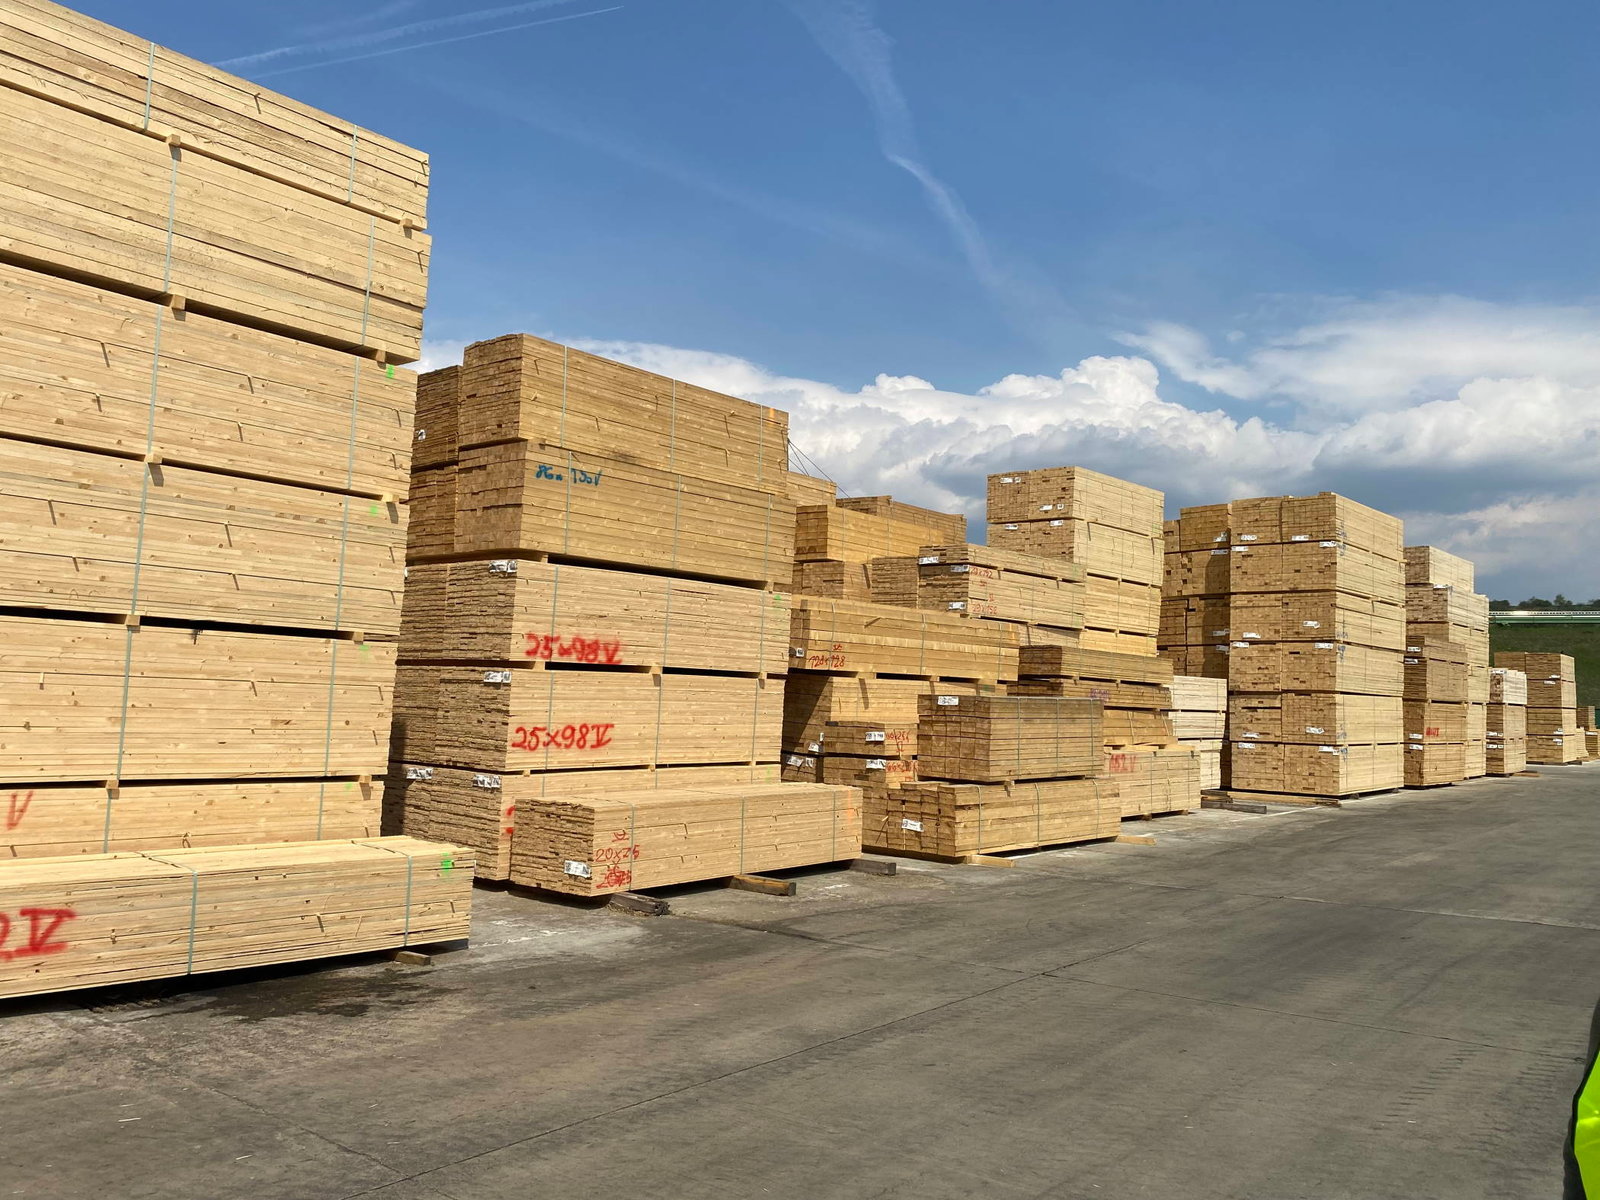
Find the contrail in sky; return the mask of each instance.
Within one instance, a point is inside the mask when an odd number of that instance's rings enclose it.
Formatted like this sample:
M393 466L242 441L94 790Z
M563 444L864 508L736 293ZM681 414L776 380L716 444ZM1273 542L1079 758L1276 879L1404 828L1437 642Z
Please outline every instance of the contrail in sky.
M360 54L300 64L271 71L254 73L253 77L259 79L270 78L332 65L354 62L415 50L434 47L483 37L619 11L622 5L602 9L548 18L464 34L446 38L371 51Z
M216 64L230 70L287 57L352 50L398 40L417 34L464 24L524 14L572 3L577 0L525 0L520 3L430 19L318 42L286 46L222 61Z

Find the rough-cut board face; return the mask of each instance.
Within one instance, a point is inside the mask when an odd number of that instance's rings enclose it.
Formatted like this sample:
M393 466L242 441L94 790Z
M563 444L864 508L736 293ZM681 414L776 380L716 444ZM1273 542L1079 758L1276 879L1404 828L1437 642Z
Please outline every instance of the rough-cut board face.
M1099 702L1077 698L972 696L936 694L919 698L918 771L923 778L973 782L1068 778L1098 773L1105 723Z
M1551 653L1521 652L1501 652L1494 653L1494 667L1519 671L1525 674L1530 684L1536 681L1557 681L1572 682L1576 679L1574 659L1570 655Z
M1228 546L1231 540L1232 520L1232 506L1227 503L1199 506L1181 508L1179 520L1175 524L1176 545L1168 545L1168 551L1187 551L1210 550Z
M456 435L461 448L519 438L583 454L612 455L643 467L788 497L788 414L528 335L515 334L468 345L461 367Z
M792 569L793 506L786 496L661 471L617 459L568 452L517 442L463 450L455 482L454 553L486 557L549 554L620 568L640 568L754 583L786 582Z
M7 147L7 170L0 178L0 254L15 263L78 277L149 298L170 294L183 297L188 308L347 350L383 351L391 362L410 362L419 356L430 242L425 233L32 96L0 85L0 138Z
M104 613L138 612L146 616L333 631L339 629L391 635L399 631L405 530L402 509L396 504L173 466L0 438L0 605Z
M781 674L788 669L791 604L788 594L664 576L517 560L480 560L413 566L408 575L402 650L407 661L445 661L527 665L649 666L737 673Z
M365 780L329 779L217 783L127 784L117 788L78 785L0 786L0 858L13 858L152 851L178 846L192 847L373 837L379 835L383 784Z
M427 155L233 75L46 0L10 0L0 14L0 85L37 94L105 121L161 137L176 131L184 144L244 168L383 216L386 220L421 222L425 217L429 175Z
M1224 713L1227 708L1227 689L1225 680L1184 675L1174 675L1170 686L1173 709L1191 713L1208 712Z
M394 644L275 634L0 616L0 779L18 782L249 778L382 775L386 759L395 665Z
M1512 775L1526 768L1528 761L1527 755L1528 751L1526 738L1489 739L1485 747L1485 772L1492 775Z
M1408 787L1434 787L1461 781L1467 778L1467 746L1462 742L1442 743L1408 743L1404 760L1404 784Z
M1028 677L1051 677L1144 684L1170 687L1173 677L1173 668L1169 660L1133 654L1068 647L1040 646L1023 648L1020 655L1021 674Z
M987 501L989 521L1002 523L1044 519L1072 519L1095 522L1160 539L1162 534L1164 495L1159 491L1080 467L1062 467L989 475Z
M1047 578L967 563L927 563L924 555L913 568L911 581L917 606L932 611L1042 625L1059 629L1080 629L1084 621L1085 586L1082 582Z
M1268 497L1230 502L1230 541L1235 544L1256 545L1333 542L1366 551L1393 562L1403 571L1403 533L1401 520L1331 492L1308 497Z
M1231 594L1232 556L1236 548L1242 553L1244 548L1221 547L1168 553L1164 557L1163 592L1164 598L1185 597L1227 597Z
M1164 685L1066 677L1028 678L1006 685L1008 695L1027 697L1069 697L1096 701L1110 709L1138 710L1160 712L1172 708L1171 690Z
M330 349L192 313L176 316L164 306L0 262L0 434L138 456L154 450L166 464L234 472L323 489L400 497L406 493L416 375Z
M1301 543L1236 547L1230 555L1230 589L1234 593L1343 592L1393 604L1404 603L1403 569L1397 560L1388 559L1366 549L1334 541L1313 541Z
M1400 697L1367 696L1336 693L1288 693L1272 695L1235 695L1229 698L1229 737L1236 741L1258 741L1331 746L1370 743L1397 743L1404 740L1404 707Z
M780 740L783 704L781 680L746 677L588 669L560 670L407 665L400 669L396 709L407 723L404 752L409 759L497 772L672 764L748 763L774 760ZM418 705L409 698L414 691L427 698Z
M789 497L797 505L833 505L837 499L837 485L831 481L818 479L805 474L791 471L787 474L786 479Z
M1489 699L1493 702L1506 705L1526 705L1528 696L1528 677L1524 672L1504 667L1495 667L1490 670L1489 677L1490 690Z
M805 504L796 509L795 558L801 562L826 560L859 563L882 557L915 556L922 546L939 542L951 534L950 520L962 521L961 538L965 537L964 518L950 518L918 509L906 514L896 507L877 512L858 511L837 504Z
M1403 689L1403 664L1400 652L1358 646L1327 643L1236 643L1229 649L1228 668L1231 691L1274 693L1290 691L1345 692L1385 696L1401 696Z
M1407 643L1406 609L1397 603L1336 591L1304 591L1296 592L1233 595L1228 602L1233 641L1308 642L1338 642L1391 650L1401 650Z
M1468 707L1465 702L1404 701L1406 739L1409 744L1465 743L1468 737Z
M1094 778L1014 784L1010 786L922 782L866 792L862 838L869 849L946 857L1007 851L1115 837L1120 832L1122 812L1115 782Z
M742 766L647 767L506 774L412 763L394 767L388 784L394 802L385 806L394 817L389 821L411 836L467 847L475 853L477 877L492 880L509 879L511 847L520 805L545 797L563 798L594 792L669 790L736 785L770 785L780 781L777 763Z
M1543 735L1529 732L1526 748L1526 761L1530 764L1561 764L1579 761L1586 757L1585 740L1581 734Z
M1489 601L1487 596L1443 585L1421 584L1408 584L1406 588L1407 619L1414 622L1430 622L1454 624L1486 633L1489 621Z
M614 792L527 801L520 805L511 861L511 880L518 884L579 895L594 895L858 858L861 848L861 792L855 788L822 784L776 784L639 792Z
M879 677L840 677L799 671L791 674L784 683L784 735L791 743L818 740L827 726L837 723L849 723L885 729L915 727L919 718L919 697L935 694L977 695L980 684Z
M32 859L8 864L0 876L0 997L24 996L389 949L465 938L469 931L473 861L470 851L401 837L379 839L193 849L171 848L157 852Z
M1484 736L1490 740L1523 740L1528 734L1527 709L1523 705L1492 703L1485 707Z

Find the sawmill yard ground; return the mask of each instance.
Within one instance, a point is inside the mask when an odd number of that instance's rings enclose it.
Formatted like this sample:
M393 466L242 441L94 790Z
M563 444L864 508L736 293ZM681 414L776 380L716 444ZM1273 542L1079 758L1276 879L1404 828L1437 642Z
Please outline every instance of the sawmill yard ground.
M1600 763L1352 802L1342 810L1206 811L1135 826L1157 845L1107 844L1021 856L1014 868L902 863L898 877L815 871L792 899L705 888L678 889L670 917L642 918L479 890L472 947L415 967L373 959L0 1007L0 1197L124 1200L486 1200L597 1196L642 1200L714 1198L1213 1198L1552 1197L1560 1194L1560 1147L1600 985Z

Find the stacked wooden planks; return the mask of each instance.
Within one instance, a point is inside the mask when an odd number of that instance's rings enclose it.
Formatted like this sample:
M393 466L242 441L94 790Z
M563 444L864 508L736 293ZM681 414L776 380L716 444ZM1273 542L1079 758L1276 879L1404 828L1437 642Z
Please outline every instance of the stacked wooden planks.
M0 872L0 997L13 997L306 960L462 939L468 936L473 868L470 852L410 838L340 840L34 858L6 864Z
M783 413L530 336L511 335L469 345L461 365L428 373L421 382L415 492L428 498L413 517L396 696L390 822L417 836L448 837L473 849L479 875L583 896L827 860L859 853L859 803L838 786L779 782L784 676L790 667L793 608L786 588L792 575L795 497L816 497L787 470L787 417ZM639 830L638 862L595 858L592 842L620 805L659 825Z
M1117 837L1120 831L1122 814L1116 785L1098 777L1000 785L940 782L918 782L885 792L880 800L869 800L862 834L867 845L880 851L948 859Z
M1434 787L1467 779L1467 743L1470 730L1466 646L1432 637L1419 637L1407 647L1404 662L1404 717L1406 736L1406 784L1413 787Z
M395 366L418 357L428 269L427 156L44 0L16 0L0 12L0 122L11 157L0 190L0 748L0 793L8 796L1 854L0 890L16 885L23 903L79 909L79 941L13 988L50 989L398 945L431 927L391 929L392 865L458 853L406 843L327 841L378 835L400 620L416 376ZM183 907L213 883L240 912L261 909L259 931L223 916L186 931L143 903ZM122 939L149 919L159 953ZM465 934L466 901L453 880L454 933ZM299 913L277 879L306 880ZM331 909L314 899L326 866ZM171 957L186 937L205 953ZM321 914L328 934L304 929Z
M1488 773L1487 756L1488 705L1490 701L1488 597L1474 592L1475 572L1473 562L1431 546L1405 547L1408 662L1415 655L1410 646L1449 643L1459 647L1464 680L1460 688L1450 687L1451 700L1467 706L1460 778L1476 778ZM1455 756L1447 752L1408 751L1408 760L1434 753L1453 762ZM1408 699L1433 699L1433 697L1408 694ZM1442 772L1432 770L1429 774L1437 780Z
M1090 699L1029 696L964 696L957 694L936 694L919 698L919 772L923 778L983 783L1092 776L1098 772L1102 747L1102 707Z
M1084 617L1084 571L1079 565L1064 560L962 543L958 545L925 545L912 557L880 559L871 564L872 598L883 603L1011 623L1030 631L1051 631L1062 644L1077 644Z
M1530 764L1557 764L1584 760L1588 749L1578 720L1574 661L1571 656L1555 653L1499 652L1494 655L1494 667L1525 675L1526 703L1525 711L1526 761ZM1503 675L1502 689L1509 683Z
M1188 673L1226 678L1229 695L1225 782L1233 788L1322 800L1402 785L1406 629L1404 548L1399 520L1330 492L1308 497L1264 497L1185 509L1168 532L1163 648L1166 655Z
M1163 493L1077 466L993 474L988 479L989 543L1002 549L1065 559L1085 568L1084 630L1080 643L1088 649L1155 654L1161 619L1163 567Z
M923 545L966 541L966 518L909 505L882 496L840 499L830 504L806 504L797 508L794 558L800 563L828 562L865 564L876 558L916 556Z
M1226 731L1228 700L1226 680L1197 676L1174 675L1171 686L1172 700L1171 720L1173 733L1179 745L1195 752L1199 757L1201 789L1216 789L1222 786L1222 753Z

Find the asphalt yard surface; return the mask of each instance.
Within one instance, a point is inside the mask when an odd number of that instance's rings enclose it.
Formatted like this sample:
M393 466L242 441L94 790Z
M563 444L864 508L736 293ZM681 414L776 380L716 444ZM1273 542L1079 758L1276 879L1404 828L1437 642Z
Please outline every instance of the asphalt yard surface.
M1207 811L1136 825L1155 846L1109 843L1019 856L1013 868L902 862L895 878L837 871L802 873L795 898L700 887L676 890L669 917L645 918L479 890L472 947L415 967L373 958L0 1006L0 1197L118 1200L528 1200L532 1198L1099 1198L1545 1198L1561 1194L1561 1146L1600 984L1600 763L1353 802L1340 810Z

